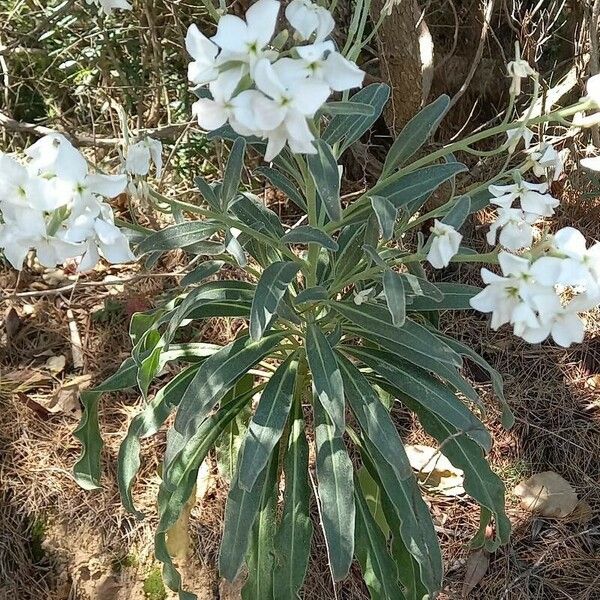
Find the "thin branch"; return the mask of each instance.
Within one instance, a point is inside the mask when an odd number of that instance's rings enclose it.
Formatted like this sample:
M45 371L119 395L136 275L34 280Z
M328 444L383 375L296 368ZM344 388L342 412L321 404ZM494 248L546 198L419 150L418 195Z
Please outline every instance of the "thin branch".
M86 146L91 147L113 147L122 143L122 138L110 138L93 136L78 134L74 134L40 125L15 120L0 110L0 127L8 131L34 135L38 137L42 137L49 134L61 133L71 141L74 145L82 147ZM156 128L137 130L136 136L150 136L156 139L164 140L175 139L191 125L192 121L184 123L169 125Z
M449 108L452 108L464 94L468 88L481 61L485 44L490 26L495 0L488 0L484 7L483 11L484 19L482 25L481 33L478 48L469 71L465 80L461 87L451 100Z

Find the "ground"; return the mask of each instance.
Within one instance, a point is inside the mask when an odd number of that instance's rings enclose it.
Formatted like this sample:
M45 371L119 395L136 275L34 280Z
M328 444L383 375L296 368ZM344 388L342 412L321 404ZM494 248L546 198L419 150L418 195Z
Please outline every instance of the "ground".
M67 600L168 598L152 556L152 533L155 522L154 496L158 485L159 458L165 445L164 432L144 444L144 462L134 496L147 518L138 521L122 511L115 482L115 457L128 423L141 404L136 394L112 394L103 399L101 424L105 440L103 489L90 492L79 489L70 473L80 448L72 435L80 412L76 392L111 373L129 353L127 326L132 314L160 303L161 294L175 284L183 256L168 255L148 276L137 266L119 271L105 267L78 280L75 288L54 294L51 290L72 285L77 277L68 271L42 272L34 266L20 274L19 297L5 298L0 393L0 503L0 572L3 582L0 598ZM587 315L589 333L583 344L564 351L548 343L531 347L506 331L490 332L485 316L447 313L441 320L442 329L470 343L504 375L507 399L517 419L512 431L504 431L486 376L473 368L467 373L490 404L486 421L496 438L490 460L509 490L507 502L514 533L509 544L492 555L486 572L471 596L486 599L591 599L600 597L600 460L600 320L597 314ZM193 552L183 567L189 587L203 599L238 597L236 588L218 581L215 565L227 483L218 476L213 457L206 470L205 488L191 515L190 527ZM426 495L443 547L446 569L443 598L460 598L470 554L469 541L477 526L477 509L468 498ZM537 518L520 508L510 489L530 474L548 470L556 471L574 486L580 501L575 512L564 520ZM306 600L332 598L334 593L324 558L324 542L317 532L313 545L313 561L303 595ZM566 197L556 225L575 221L589 236L598 236L599 202ZM338 586L337 597L360 600L367 597L356 566L347 582ZM396 421L407 444L428 442L418 425L399 411ZM207 341L224 342L237 325L218 321L195 333ZM477 281L477 268L463 265L461 273L450 271L443 277ZM15 288L17 274L5 267L0 276L0 287L6 292ZM486 215L479 215L472 229L472 244L480 244ZM111 277L131 280L127 285L92 286Z

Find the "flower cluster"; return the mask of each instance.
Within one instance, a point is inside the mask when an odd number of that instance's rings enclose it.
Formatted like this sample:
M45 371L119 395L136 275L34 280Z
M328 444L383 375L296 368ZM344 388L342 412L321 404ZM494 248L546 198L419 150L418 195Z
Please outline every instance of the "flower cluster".
M538 343L551 336L556 343L564 347L583 341L584 325L578 313L592 308L600 304L600 242L588 248L584 236L576 229L568 227L558 231L546 241L547 252L537 258L516 255L503 251L498 256L502 277L483 267L481 274L486 287L471 300L471 306L478 311L492 314L491 326L495 330L504 324L511 323L515 334L531 343Z
M0 152L0 247L13 267L20 270L29 251L34 249L38 260L44 267L53 267L70 259L78 258L80 272L94 268L101 255L111 263L127 262L135 259L130 249L128 240L115 224L112 209L101 197L112 198L122 193L127 186L127 176L90 173L85 157L61 134L50 134L40 139L25 151L29 161L24 165L7 155Z
M534 224L545 217L552 216L559 202L548 193L548 183L530 183L518 178L513 183L506 185L490 185L489 190L492 195L490 202L497 207L497 216L488 233L487 240L489 244L495 245L498 236L500 245L509 250L516 251L532 245L535 235ZM516 201L519 205L515 206Z
M325 9L307 0L294 0L285 8L285 16L295 31L295 41L309 43L294 46L285 51L277 47L277 39L272 41L281 4L276 0L259 0L248 9L244 20L228 13L219 19L216 35L209 39L193 25L189 28L186 38L186 48L194 60L189 64L188 79L198 86L207 86L211 97L201 97L192 107L200 126L207 130L214 130L228 123L236 133L245 136L253 135L268 141L264 160L270 161L288 144L293 153L315 153L310 121L332 93L362 86L364 72L336 51L333 41L327 39L335 25L332 15Z

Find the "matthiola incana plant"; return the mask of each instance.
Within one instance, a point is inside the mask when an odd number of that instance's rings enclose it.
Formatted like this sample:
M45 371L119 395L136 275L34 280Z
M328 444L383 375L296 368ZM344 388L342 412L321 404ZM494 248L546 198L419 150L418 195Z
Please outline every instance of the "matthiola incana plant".
M378 180L361 193L343 196L341 183L342 157L379 119L391 90L383 82L362 87L363 73L357 65L369 3L362 4L343 50L332 40L333 15L308 0L292 0L283 11L276 0L258 0L242 17L218 13L216 35L208 37L192 24L185 40L191 59L188 75L198 99L193 112L210 139L221 139L231 148L222 181L197 180L197 202L187 203L159 194L145 179L153 163L160 178L161 146L145 138L123 149L125 174L111 177L89 171L83 156L63 136L49 136L28 149L24 163L2 154L0 174L1 245L8 260L18 269L31 249L47 267L74 258L90 269L100 254L110 262L132 260L128 237L116 226L107 200L127 190L173 216L174 224L135 240L134 253L153 262L163 251L182 249L195 260L164 306L134 316L131 323L132 354L111 378L83 395L84 417L76 434L84 448L75 469L78 482L90 490L100 485L102 439L98 424L99 398L108 392L138 387L145 405L130 425L118 456L118 483L125 508L138 517L133 488L141 461L141 441L169 423L161 475L155 548L167 584L184 599L191 599L169 552L168 537L194 493L200 467L214 449L229 487L219 559L220 573L230 581L245 573L244 599L296 599L305 579L314 528L322 528L333 580L344 580L356 558L373 599L433 598L442 586L442 560L434 525L390 411L395 404L415 414L425 431L439 443L439 451L464 473L464 489L480 506L480 527L471 544L492 551L508 540L510 525L504 510L504 486L485 460L493 440L481 421L486 407L461 369L468 360L488 371L507 426L511 424L499 375L479 354L438 330L438 315L446 310L475 310L490 314L493 329L506 324L531 344L550 338L564 347L583 338L581 313L600 301L600 244L591 244L573 227L553 231L546 220L559 208L548 183L562 174L564 155L539 133L553 121L578 127L598 122L600 82L591 78L587 96L575 105L534 117L519 94L525 77L533 84L532 108L540 91L537 74L519 57L507 68L512 81L509 110L501 124L426 154L422 150L451 104L445 95L422 109L402 130L391 146ZM247 153L253 157L252 181L264 178L304 214L294 225L286 224L241 182ZM216 317L241 319L244 324L232 342L224 346L178 340L181 327ZM487 207L494 215L487 238L491 251L482 254L465 247L459 229L470 214ZM504 167L488 180L466 187L461 176L468 168L455 157L505 153ZM465 262L482 264L483 287L439 281L434 270ZM507 136L496 150L477 151L477 141ZM175 376L156 382L168 362L182 365ZM447 201L428 211L427 200L436 192Z

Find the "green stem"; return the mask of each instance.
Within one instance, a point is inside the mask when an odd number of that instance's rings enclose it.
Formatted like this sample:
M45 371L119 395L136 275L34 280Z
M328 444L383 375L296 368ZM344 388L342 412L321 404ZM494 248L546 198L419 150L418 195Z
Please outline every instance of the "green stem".
M269 236L257 231L241 222L226 215L202 208L192 204L169 198L151 189L149 194L152 198L161 202L165 202L173 207L177 207L183 210L200 215L208 219L212 219L221 222L229 228L236 228L240 230L261 242L269 246L275 246L281 253L294 262L300 263L303 270L307 267L306 262L296 255L284 245L277 240Z

